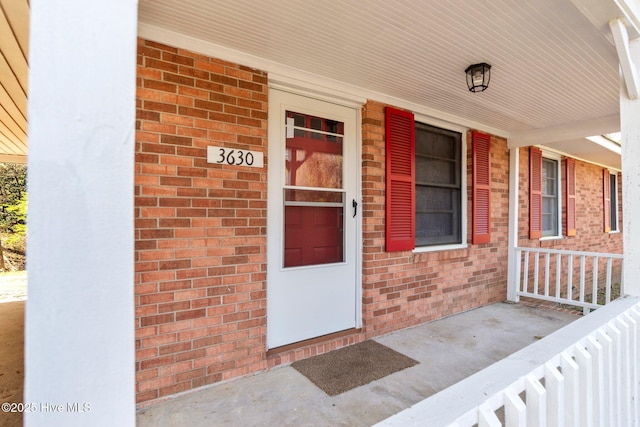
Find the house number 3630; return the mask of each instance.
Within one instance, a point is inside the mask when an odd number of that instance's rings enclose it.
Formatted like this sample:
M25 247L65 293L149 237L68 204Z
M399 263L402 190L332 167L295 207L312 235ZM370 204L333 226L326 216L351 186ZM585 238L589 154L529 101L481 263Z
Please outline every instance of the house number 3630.
M209 146L207 149L207 161L211 163L229 165L255 167L263 167L263 153L261 152L248 150L242 150L230 148Z

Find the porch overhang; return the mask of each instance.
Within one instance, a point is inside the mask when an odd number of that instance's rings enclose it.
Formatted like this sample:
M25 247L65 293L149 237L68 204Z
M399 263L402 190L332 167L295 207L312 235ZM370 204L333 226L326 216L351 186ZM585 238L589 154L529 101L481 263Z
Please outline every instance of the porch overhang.
M339 88L352 96L379 100L412 110L432 118L484 131L508 138L510 146L543 145L567 155L620 170L620 153L585 138L619 131L619 61L608 21L616 18L625 23L630 38L638 35L634 3L619 1L595 2L584 0L544 1L526 5L514 0L471 8L462 0L444 5L437 2L395 5L390 9L383 0L368 1L366 8L336 0L314 4L311 9L302 2L283 4L272 1L257 5L249 1L211 3L203 0L186 3L175 0L141 0L139 8L139 35L147 39L201 52L296 80L306 81L317 87ZM464 69L474 62L487 62L493 65L490 88L482 93L470 93L466 88Z
M469 9L461 0L445 6L434 2L388 8L383 0L369 1L367 9L336 0L315 4L310 11L302 2L284 6L272 1L256 5L250 1L224 2L161 0L141 0L139 8L139 35L152 40L207 53L291 79L299 78L318 87L345 88L352 96L377 99L415 110L432 117L509 138L509 147L544 145L569 155L616 169L621 169L619 153L585 139L590 136L620 131L618 96L619 62L615 39L609 23L616 18L623 25L630 39L639 37L638 5L631 1L549 0L525 6L514 0L507 1L499 7L490 4ZM27 149L28 0L1 0L0 5L0 30L2 34L0 74L0 161L26 162ZM489 89L481 94L469 93L464 82L464 68L475 61L492 62L494 75Z
M0 0L0 162L6 162L25 163L27 152L27 94L28 62L29 5L28 0Z

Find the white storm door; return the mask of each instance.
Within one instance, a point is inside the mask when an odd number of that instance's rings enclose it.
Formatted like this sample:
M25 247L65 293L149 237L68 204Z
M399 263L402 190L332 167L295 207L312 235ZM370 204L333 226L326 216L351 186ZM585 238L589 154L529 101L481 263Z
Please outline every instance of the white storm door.
M271 89L269 93L269 122L267 232L267 347L272 348L356 327L357 320L357 244L356 240L359 210L357 191L358 176L357 157L357 110L347 107L278 90Z

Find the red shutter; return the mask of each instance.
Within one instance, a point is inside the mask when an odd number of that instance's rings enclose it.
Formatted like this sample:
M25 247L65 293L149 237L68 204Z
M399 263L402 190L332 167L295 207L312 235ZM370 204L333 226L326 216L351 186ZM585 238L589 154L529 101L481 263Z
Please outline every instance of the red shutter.
M490 215L491 176L490 159L490 136L476 131L472 132L473 170L473 194L472 201L473 205L472 226L472 244L489 243L491 239L490 232L490 224L491 220Z
M415 176L414 117L412 113L387 107L385 111L386 117L385 137L386 143L386 251L390 252L394 251L411 250L415 248Z
M611 209L610 178L610 174L608 169L603 169L603 204L604 216L603 214L604 222L604 232L611 232Z
M531 146L529 151L530 159L530 172L529 176L530 184L530 189L529 199L530 203L529 210L529 235L530 239L534 239L542 237L542 154L541 150Z
M574 236L577 234L576 215L576 163L574 159L567 158L566 162L566 232L567 236Z

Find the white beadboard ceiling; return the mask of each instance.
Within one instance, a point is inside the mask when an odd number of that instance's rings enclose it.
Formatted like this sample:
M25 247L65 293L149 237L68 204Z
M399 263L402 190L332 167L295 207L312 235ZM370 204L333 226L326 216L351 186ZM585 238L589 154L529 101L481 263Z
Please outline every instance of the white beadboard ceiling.
M605 28L598 28L569 0L446 0L325 0L312 2L305 0L139 0L140 36L186 48L198 48L223 59L246 58L244 65L275 71L281 66L315 75L353 87L362 96L380 100L401 100L406 106L419 107L433 115L468 127L478 127L512 138L550 128L578 131L590 120L616 117L619 113L618 58ZM485 61L493 66L489 89L482 93L470 93L466 87L464 71L467 65ZM602 146L579 151L589 160L603 163ZM619 154L606 159L609 166L620 167ZM538 144L561 142L563 150L572 147L564 141L539 140ZM591 144L580 136L571 138L574 145ZM601 133L618 131L609 125L602 127Z
M583 139L586 133L610 133L619 130L619 90L618 61L606 23L619 14L615 6L621 0L477 0L325 0L312 2L308 0L139 0L139 34L143 37L226 59L292 79L300 78L356 96L392 103L438 119L503 135L519 145L542 144L593 162L620 168L620 155ZM0 0L0 161L24 161L27 153L27 99L29 0ZM486 92L473 94L466 89L464 69L475 62L488 62L493 66L491 84ZM638 36L631 27L631 36Z

